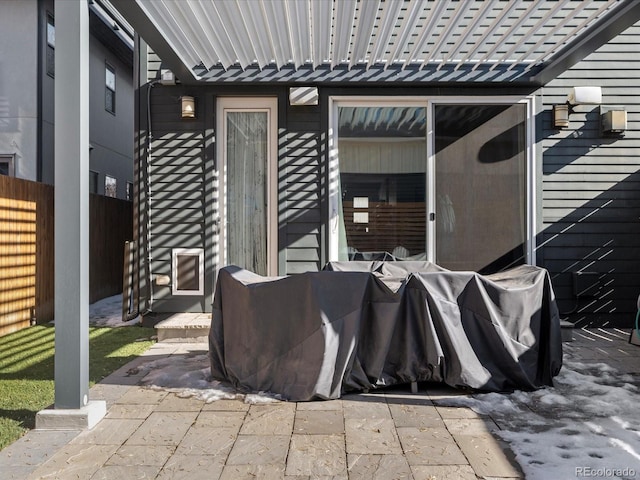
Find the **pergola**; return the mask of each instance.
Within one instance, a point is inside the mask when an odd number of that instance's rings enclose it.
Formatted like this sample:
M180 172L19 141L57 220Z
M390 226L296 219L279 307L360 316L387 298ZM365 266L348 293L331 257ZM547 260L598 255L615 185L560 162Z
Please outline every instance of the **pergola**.
M113 14L117 24L130 25L184 83L253 82L325 83L356 80L366 82L404 81L419 82L508 82L541 86L640 19L640 2L630 0L316 0L92 0ZM55 409L39 413L40 428L92 427L105 413L104 402L88 401L88 169L89 155L88 128L88 0L74 1L56 0L55 174L56 178L55 217L55 307L56 329L55 378Z

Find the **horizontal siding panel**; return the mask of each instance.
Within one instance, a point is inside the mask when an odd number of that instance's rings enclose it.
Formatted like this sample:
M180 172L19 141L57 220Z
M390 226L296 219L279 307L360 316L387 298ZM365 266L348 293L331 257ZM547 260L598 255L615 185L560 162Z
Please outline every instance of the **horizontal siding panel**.
M600 261L613 261L618 260L627 261L640 258L635 248L627 247L626 248L612 245L611 240L600 246L588 247L581 247L573 246L570 248L557 246L545 248L545 261L557 260L564 261L570 260L586 262L595 260Z
M168 184L177 188L164 188L167 186L164 186L160 189L156 189L154 184L152 187L152 196L154 203L160 201L183 200L192 200L201 202L204 195L199 185L189 185L181 186L183 185Z
M302 249L294 248L287 248L287 262L297 261L308 262L312 261L315 262L319 262L319 252L317 248L306 248Z
M153 224L152 234L157 236L168 235L172 236L179 235L188 235L196 237L203 235L203 230L202 225L198 224L185 224L181 225L171 224Z
M545 224L543 222L543 227L546 234L559 234L569 232L574 234L589 235L595 233L599 233L603 231L602 225L595 225L591 222L559 221L554 222ZM613 222L607 222L606 228L606 232L610 234L633 234L640 235L640 225L636 224L639 222L618 221Z
M557 165L546 163L543 168L543 174L561 174L561 175L577 173L592 174L622 174L631 175L640 171L640 165L627 162L628 163L614 163L600 164L582 165L571 163L562 166L560 170L557 169Z
M292 193L295 192L317 192L319 189L319 185L317 181L313 181L293 183L288 182L289 179L282 179L279 183L279 191Z
M288 261L286 264L286 270L287 274L296 274L310 272L319 271L321 268L319 262L296 262Z
M281 200L284 200L292 202L299 201L313 201L320 202L320 194L317 188L316 190L305 191L295 190L288 190L284 192L280 195Z
M297 235L287 234L286 240L286 244L287 248L291 249L296 248L320 248L319 235L310 234L302 235Z
M204 221L204 214L202 209L195 209L191 208L187 209L179 209L172 208L160 210L158 209L154 210L152 217L152 221L158 223L200 223Z
M556 173L544 175L543 181L546 183L561 182L574 182L578 183L581 182L594 183L611 184L615 185L626 180L630 175L624 173L618 174L597 174L581 173L565 174L556 172Z
M583 234L566 232L561 235L543 234L540 244L545 246L545 257L547 254L547 248L561 247L558 252L567 254L567 247L600 247L605 245L620 248L638 248L639 241L637 235L630 233L613 235L609 233L597 233Z
M315 223L320 223L321 219L320 210L318 209L296 209L290 208L283 212L284 220L288 222Z
M172 156L168 155L162 156L156 152L153 155L153 157L150 163L150 167L159 167L173 165L187 166L194 165L199 165L203 163L202 155L200 151L188 155L184 155Z
M287 234L307 234L320 235L320 226L316 223L306 223L298 221L287 224L286 228Z
M633 189L608 190L600 191L578 190L564 190L553 190L555 191L544 190L542 196L543 200L555 201L574 200L595 200L602 201L623 199L638 200L638 191Z
M186 165L178 164L158 166L159 165L153 165L150 167L150 171L154 178L158 177L161 178L168 175L179 175L184 177L186 182L190 178L200 179L205 172L201 161L199 163L191 165ZM197 177L188 177L192 175L197 175Z
M198 192L202 193L203 183L201 182L193 182L189 183L179 182L152 182L152 191L156 194L159 192L172 192L176 194L180 194L188 192Z
M296 184L296 185L300 184L307 185L313 185L317 190L319 183L319 178L320 176L319 173L315 175L303 174L288 174L279 180L280 182L285 181L289 185Z
M156 199L153 204L153 209L163 210L172 208L175 209L204 209L204 204L203 195L199 195L200 199L195 200L191 199L179 199L173 198L169 200L165 200L159 201Z
M629 265L630 259L609 260L606 257L600 260L594 259L579 260L569 259L545 260L545 265L548 270L552 272L577 271L583 270L588 271L600 271L604 272L615 271L624 272L630 269Z
M285 200L287 209L294 208L299 210L302 209L319 209L320 205L318 200L290 200Z

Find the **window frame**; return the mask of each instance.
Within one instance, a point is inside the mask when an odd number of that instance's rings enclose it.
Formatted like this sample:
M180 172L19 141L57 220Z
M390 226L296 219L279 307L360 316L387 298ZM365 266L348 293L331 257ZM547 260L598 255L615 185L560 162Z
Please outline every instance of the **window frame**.
M112 65L105 61L105 110L110 113L114 115L116 114L116 90L117 86L116 69ZM112 89L107 80L107 79L108 72L113 75L113 87ZM107 105L107 99L111 97L111 105Z
M204 271L205 267L204 262L204 248L172 248L171 269L171 294L175 296L200 296L204 295ZM198 258L198 290L191 290L179 289L178 280L178 256L193 256Z
M537 217L536 212L537 198L536 194L535 111L534 96L401 96L343 96L337 95L329 97L329 146L327 156L328 172L339 172L338 137L338 107L404 106L424 106L427 110L427 177L430 184L427 190L427 212L436 212L435 181L435 135L433 130L435 105L448 104L513 104L520 103L526 105L526 180L525 204L526 208L526 241L525 250L527 263L536 265L536 241L535 237ZM333 226L339 224L337 195L339 178L329 174L328 183L328 206L326 215L328 238L328 261L336 261L339 257L338 235ZM434 263L436 250L435 239L435 222L427 221L427 244L428 260Z
M110 197L113 198L118 198L117 195L118 190L117 189L117 177L107 174L105 174L104 189L104 196ZM107 181L110 179L112 179L114 183L114 195L108 195L107 192L107 186L108 188Z
M55 79L55 19L53 14L47 11L46 13L45 32L45 70L48 76ZM53 37L53 41L51 41L49 27L52 27Z
M7 163L8 165L8 174L5 176L11 177L15 177L15 154L0 154L0 163Z

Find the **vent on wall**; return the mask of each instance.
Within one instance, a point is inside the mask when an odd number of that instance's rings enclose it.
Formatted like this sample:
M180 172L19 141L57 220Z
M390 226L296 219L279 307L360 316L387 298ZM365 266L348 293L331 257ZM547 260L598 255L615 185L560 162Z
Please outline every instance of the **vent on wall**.
M177 248L172 250L172 295L204 295L204 253L203 249L191 249Z

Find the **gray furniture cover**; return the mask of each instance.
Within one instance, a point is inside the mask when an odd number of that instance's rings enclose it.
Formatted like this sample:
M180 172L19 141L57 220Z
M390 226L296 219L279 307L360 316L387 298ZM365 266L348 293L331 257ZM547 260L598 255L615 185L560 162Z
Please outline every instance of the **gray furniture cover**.
M532 390L550 384L562 366L562 346L558 312L547 270L531 266L521 266L505 272L484 276L476 273L448 271L429 262L332 262L322 271L283 277L263 277L237 267L227 267L220 270L217 280L209 339L212 378L229 382L242 391L264 391L279 394L292 401L339 398L346 391L371 389L416 381L432 381L484 391Z

